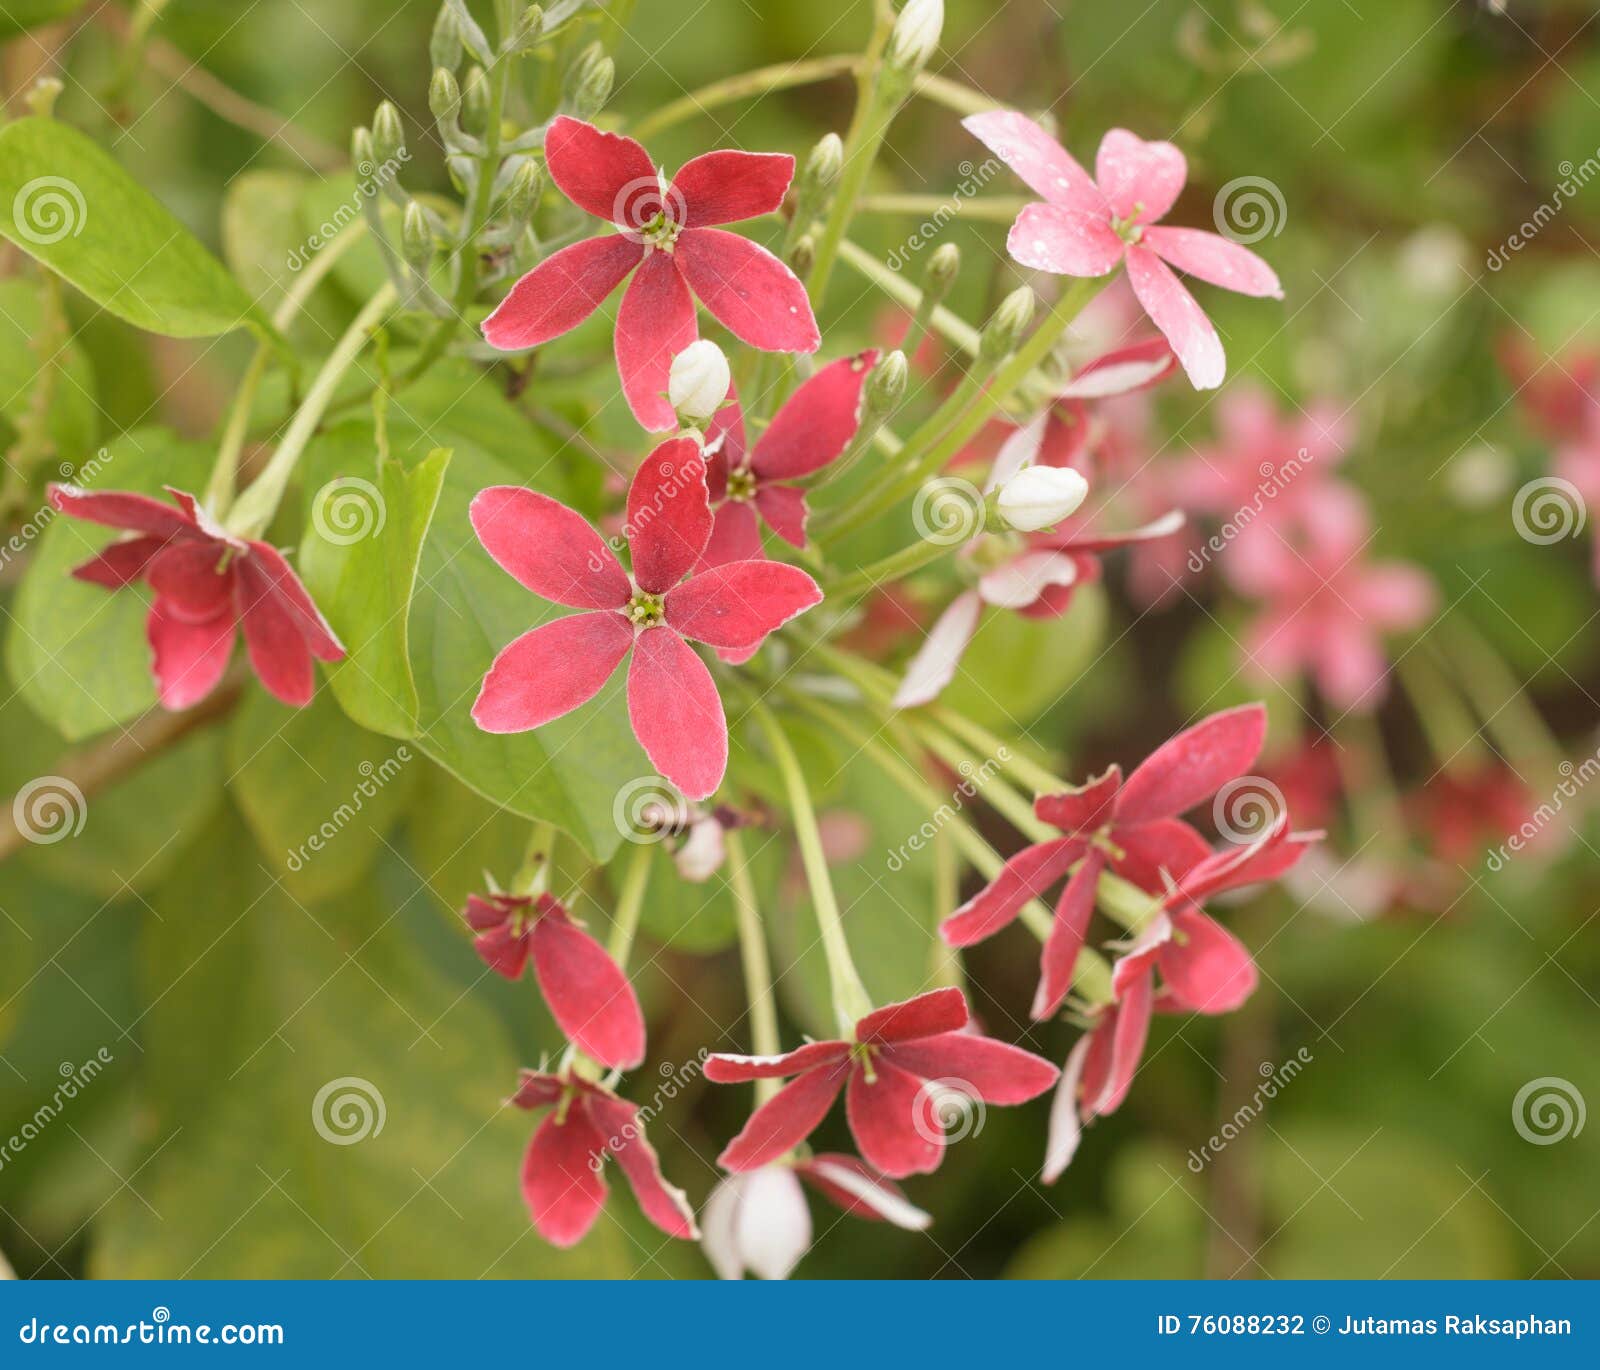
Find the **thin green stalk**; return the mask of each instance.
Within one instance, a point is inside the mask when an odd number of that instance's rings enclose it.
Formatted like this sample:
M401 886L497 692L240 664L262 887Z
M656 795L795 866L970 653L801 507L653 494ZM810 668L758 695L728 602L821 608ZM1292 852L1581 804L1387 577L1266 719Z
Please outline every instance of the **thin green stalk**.
M549 889L556 831L551 823L541 822L533 825L519 868L512 879L510 893L536 897Z
M986 196L959 196L955 197L911 194L880 194L862 196L857 212L915 216L945 216L952 213L968 219L1010 224L1030 201L1026 197Z
M825 583L824 588L829 596L840 599L869 590L884 582L897 580L957 550L966 539L946 543L924 538L835 581Z
M612 918L612 927L607 946L608 953L620 968L626 968L638 926L649 879L654 843L641 843L636 846L627 866Z
M1440 769L1449 770L1481 763L1487 750L1474 722L1471 712L1453 685L1427 654L1427 649L1420 645L1402 654L1396 664L1403 687L1419 720Z
M292 473L343 376L365 346L371 330L377 326L396 302L396 287L389 281L370 299L342 335L309 388L302 403L292 419L274 456L253 484L241 495L227 522L230 529L244 538L258 538L274 517Z
M729 870L729 880L735 908L743 974L750 1013L752 1049L755 1055L769 1056L779 1054L781 1049L770 960L755 891L742 838L737 830L731 829L724 834ZM756 1104L763 1103L780 1089L782 1082L773 1078L755 1081Z
M934 916L937 921L959 905L960 853L949 827L939 827L935 832L932 851ZM929 959L929 976L936 985L965 989L965 974L958 949L950 946L940 937L935 937L931 945Z
M1519 681L1498 653L1462 615L1455 615L1441 624L1445 648L1458 664L1460 682L1482 719L1487 730L1512 761L1532 762L1553 776L1562 761L1562 750L1536 708L1529 701L1525 684Z
M862 59L856 54L841 54L801 62L772 64L712 83L659 107L633 125L629 131L631 136L641 141L694 116L709 112L725 104L835 77L854 71Z
M784 782L828 965L834 1009L843 1035L851 1037L856 1022L872 1009L872 1003L852 959L809 791L797 756L770 709L758 702L752 705L753 714L766 735Z
M840 259L898 303L915 314L922 310L924 291L880 262L854 242L847 240L839 244ZM970 355L978 355L980 331L943 305L938 305L931 312L929 322L946 340ZM912 354L908 346L903 348L909 358Z

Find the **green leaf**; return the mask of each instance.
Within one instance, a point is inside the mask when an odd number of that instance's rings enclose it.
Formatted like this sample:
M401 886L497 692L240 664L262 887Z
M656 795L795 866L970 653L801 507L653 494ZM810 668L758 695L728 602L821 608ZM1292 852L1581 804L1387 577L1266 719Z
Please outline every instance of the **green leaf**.
M83 7L84 0L9 0L0 10L0 38L5 38L65 18Z
M262 691L251 691L229 725L227 743L231 788L265 856L296 898L316 900L348 887L366 874L404 808L414 777L409 767L416 754L351 725L326 691L319 693L305 709L288 709Z
M119 536L116 530L62 517L42 508L25 528L47 525L11 609L6 655L11 680L31 709L71 741L87 737L128 720L154 706L156 700L145 633L147 602L142 590L111 591L72 579L69 572ZM161 497L164 484L193 492L203 489L214 453L204 445L181 442L165 430L149 429L122 435L75 477L86 487L135 490Z
M308 516L297 563L305 583L347 650L347 659L329 669L329 681L343 709L361 726L395 737L412 737L417 730L418 696L408 657L408 624L420 555L451 454L448 449L435 449L409 471L399 460L377 455L370 425L351 424L319 441L307 458Z
M90 361L72 338L61 339L44 328L46 315L38 284L19 279L0 281L0 412L13 428L21 429L30 419L36 405L43 404L47 418L45 429L57 457L74 462L92 450L99 430L99 414L95 397L95 379Z
M181 223L97 145L77 130L51 119L31 117L0 127L0 233L115 315L147 331L178 337L214 336L247 325L268 336L272 330L231 275Z
M264 312L275 308L284 296L306 241L298 206L308 180L298 173L279 170L251 170L233 180L227 188L221 211L221 240L224 259L237 280Z

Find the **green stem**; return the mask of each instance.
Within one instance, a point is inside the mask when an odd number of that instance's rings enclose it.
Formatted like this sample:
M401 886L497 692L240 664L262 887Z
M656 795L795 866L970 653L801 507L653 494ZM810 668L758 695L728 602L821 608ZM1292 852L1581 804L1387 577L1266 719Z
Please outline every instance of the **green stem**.
M627 866L613 915L612 927L607 946L608 952L620 969L626 967L638 927L648 883L654 843L642 843L637 845Z
M1458 662L1460 682L1482 719L1484 726L1512 762L1532 762L1553 776L1562 761L1562 750L1536 708L1529 702L1525 687L1491 645L1459 614L1443 624L1445 648Z
M293 417L274 456L253 484L241 495L228 520L229 529L243 537L257 538L272 521L295 467L315 431L343 375L364 348L372 329L376 327L396 302L395 284L388 282L369 300L341 337L313 381L301 405Z
M828 868L828 864L809 791L798 759L775 717L765 705L755 702L751 710L766 735L783 779L829 969L833 1004L842 1034L848 1039L853 1034L855 1022L872 1010L872 1003L852 959Z
M889 268L852 241L846 240L839 245L840 259L898 303L915 314L922 310L924 295L923 290ZM970 355L976 356L979 349L980 331L940 304L931 311L929 322L946 340ZM912 354L909 348L904 348L909 359Z
M1423 645L1419 644L1411 650L1402 654L1396 664L1404 689L1421 724L1440 769L1448 771L1480 764L1487 752L1471 713L1454 686L1432 661Z
M764 1056L777 1055L781 1049L770 960L754 886L750 873L743 841L737 830L730 829L724 835L729 867L729 880L735 908L743 974L750 1011L752 1049L755 1054ZM773 1079L755 1081L756 1104L763 1103L781 1088L781 1081Z
M870 590L884 582L897 580L959 549L966 539L947 543L925 538L824 586L826 593L837 600Z
M969 219L1010 224L1030 201L1026 197L978 196L953 197L907 194L863 195L858 206L858 212L915 216L946 216L952 213Z
M512 879L510 892L516 895L536 897L549 889L556 831L551 823L540 822L534 825L525 848L521 864Z
M638 121L629 131L631 136L641 141L699 114L707 113L726 104L853 72L861 61L857 54L842 54L793 63L781 63L756 69L712 83L658 108Z

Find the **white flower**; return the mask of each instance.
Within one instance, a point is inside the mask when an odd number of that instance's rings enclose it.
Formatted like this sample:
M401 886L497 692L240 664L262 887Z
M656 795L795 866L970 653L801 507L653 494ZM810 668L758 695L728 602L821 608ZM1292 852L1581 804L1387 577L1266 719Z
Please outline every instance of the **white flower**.
M897 19L888 43L886 58L890 64L903 69L919 70L932 56L938 45L944 20L944 0L908 0Z
M1024 468L1005 482L998 494L998 510L1010 526L1023 531L1034 531L1055 525L1076 511L1088 495L1088 483L1080 473L1069 468L1030 466Z
M711 813L694 818L688 829L687 835L674 854L674 861L680 877L693 883L704 883L723 865L726 855L722 823Z
M774 1163L756 1170L728 1176L715 1187L702 1212L702 1246L720 1279L741 1279L747 1270L763 1279L786 1279L811 1245L812 1222L799 1180L791 1167Z
M715 413L727 396L731 381L729 364L720 347L714 342L702 339L692 343L676 355L669 368L668 398L675 412L688 421L705 421Z

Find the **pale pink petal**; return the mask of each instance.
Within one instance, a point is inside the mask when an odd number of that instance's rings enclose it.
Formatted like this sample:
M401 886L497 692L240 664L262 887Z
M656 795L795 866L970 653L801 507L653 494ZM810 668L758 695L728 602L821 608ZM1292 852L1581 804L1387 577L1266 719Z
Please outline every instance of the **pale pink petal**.
M1082 277L1100 277L1112 271L1123 258L1127 246L1103 218L1083 210L1055 204L1035 203L1024 206L1008 234L1007 247L1013 259L1025 266L1050 273Z
M1065 204L1103 215L1107 212L1104 197L1081 165L1039 125L1016 111L997 110L970 116L962 121L963 127L980 140L1030 188L1052 203Z
M1182 271L1206 282L1247 296L1280 298L1284 295L1277 275L1263 259L1243 246L1225 237L1208 231L1185 228L1157 226L1144 230L1142 245Z
M1115 215L1121 220L1148 225L1164 217L1182 191L1187 175L1186 159L1177 147L1165 141L1146 141L1124 129L1113 128L1104 135L1096 156L1096 182Z
M1072 557L1056 551L1041 550L1026 552L980 577L977 591L985 602L996 607L1019 609L1033 605L1051 586L1071 586L1078 580L1077 567Z
M941 615L910 662L893 699L895 708L909 708L930 702L937 697L955 676L961 657L977 628L983 605L977 591L967 591L958 596Z
M1078 1038L1067 1058L1053 1099L1049 1118L1046 1153L1041 1175L1043 1183L1053 1184L1071 1163L1081 1140L1082 1126L1080 1120L1078 1096L1085 1060L1093 1034L1085 1033Z
M1131 288L1149 316L1172 346L1195 389L1210 389L1220 385L1226 370L1225 353L1214 328L1198 304L1161 259L1144 247L1130 247L1126 254L1126 266Z

